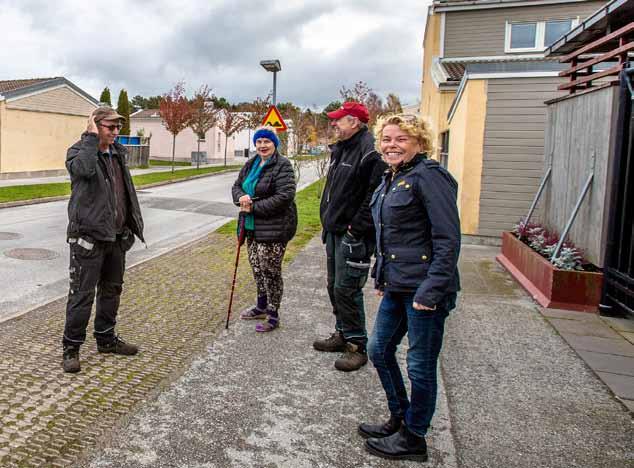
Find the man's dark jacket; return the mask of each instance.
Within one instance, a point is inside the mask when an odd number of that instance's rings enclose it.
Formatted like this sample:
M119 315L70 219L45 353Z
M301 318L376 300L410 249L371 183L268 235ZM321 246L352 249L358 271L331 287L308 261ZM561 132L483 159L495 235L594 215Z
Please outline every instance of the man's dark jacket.
M415 293L415 301L429 307L433 307L440 303L448 294L457 292L460 288L457 263L461 244L460 223L456 201L458 184L452 176L434 160L428 160L421 153L394 174L389 170L385 172L383 180L372 196L371 205L376 234L375 288L387 291Z
M292 239L296 232L298 219L295 201L296 183L293 168L289 160L275 152L263 168L255 188L253 199L252 212L254 219L254 234L256 242L277 242L286 243ZM247 177L255 161L260 159L255 157L246 162L232 188L232 196L235 204L239 205L239 198L247 193L242 189L242 184Z
M366 128L363 128L350 138L336 143L330 146L331 152L330 165L320 207L320 215L323 228L325 232L344 233L347 229L357 238L361 238L367 235L373 236L372 218L369 206L372 193L381 180L381 176L386 167L380 156L376 151L374 145L374 138Z
M80 140L70 147L67 152L66 167L71 177L71 195L68 206L69 225L67 231L68 237L78 237L85 235L101 241L115 241L117 233L115 225L116 205L113 185L103 157L98 156L99 139L97 134L89 132L84 132ZM123 180L127 194L127 214L126 225L143 243L143 221L136 193L126 161L127 149L115 142L110 148L112 156L118 159L121 169Z

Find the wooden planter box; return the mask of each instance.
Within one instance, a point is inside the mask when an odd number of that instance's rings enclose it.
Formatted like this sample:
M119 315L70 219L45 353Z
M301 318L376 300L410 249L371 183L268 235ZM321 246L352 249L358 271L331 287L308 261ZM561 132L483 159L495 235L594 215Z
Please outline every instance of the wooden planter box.
M551 308L590 312L597 312L603 284L603 274L595 272L561 270L554 267L551 263L518 239L511 232L504 232L502 236L502 251L496 258L520 284L541 306Z

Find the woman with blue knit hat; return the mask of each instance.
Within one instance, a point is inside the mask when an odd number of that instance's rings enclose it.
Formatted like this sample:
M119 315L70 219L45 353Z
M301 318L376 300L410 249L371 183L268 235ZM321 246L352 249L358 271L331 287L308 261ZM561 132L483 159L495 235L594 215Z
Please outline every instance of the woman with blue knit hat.
M233 200L245 217L245 227L249 262L251 266L257 287L257 301L255 305L242 312L240 316L242 320L266 319L256 325L256 332L270 332L279 326L279 309L283 293L282 262L287 244L295 234L297 226L297 211L295 203L296 183L292 166L289 160L278 153L279 140L273 127L259 127L253 135L253 141L256 148L257 155L245 164L232 188Z

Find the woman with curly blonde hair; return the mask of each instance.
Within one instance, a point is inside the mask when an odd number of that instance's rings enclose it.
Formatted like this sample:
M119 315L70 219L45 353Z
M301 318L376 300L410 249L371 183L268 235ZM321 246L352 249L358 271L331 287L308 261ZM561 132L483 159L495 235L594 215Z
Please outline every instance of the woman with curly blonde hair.
M382 298L368 347L369 357L377 371L386 394L390 417L386 424L361 424L358 432L367 439L366 448L370 453L384 458L423 461L427 460L426 434L435 409L437 386L437 360L442 344L445 318L455 306L459 282L457 264L460 246L460 224L456 202L457 182L437 161L427 158L432 148L432 136L427 124L417 116L398 114L380 118L375 127L376 145L389 167L370 201L376 233L375 287ZM408 337L407 371L411 386L409 398L395 354L398 347L406 333Z

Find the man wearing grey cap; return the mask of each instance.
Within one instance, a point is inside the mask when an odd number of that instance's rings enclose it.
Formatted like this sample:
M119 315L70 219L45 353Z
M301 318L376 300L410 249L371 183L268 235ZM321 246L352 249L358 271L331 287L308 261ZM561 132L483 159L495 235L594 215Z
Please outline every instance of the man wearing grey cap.
M96 291L96 311L94 325L94 334L99 352L134 356L138 351L137 346L124 342L115 332L116 320L122 289L126 252L133 246L135 234L143 243L143 221L135 189L126 162L127 149L115 141L125 118L109 107L100 107L93 112L88 120L87 131L82 134L80 140L68 149L66 165L71 177L71 195L68 206L69 223L66 236L70 247L70 282L63 339L63 368L65 372L80 372L79 349L84 342Z

